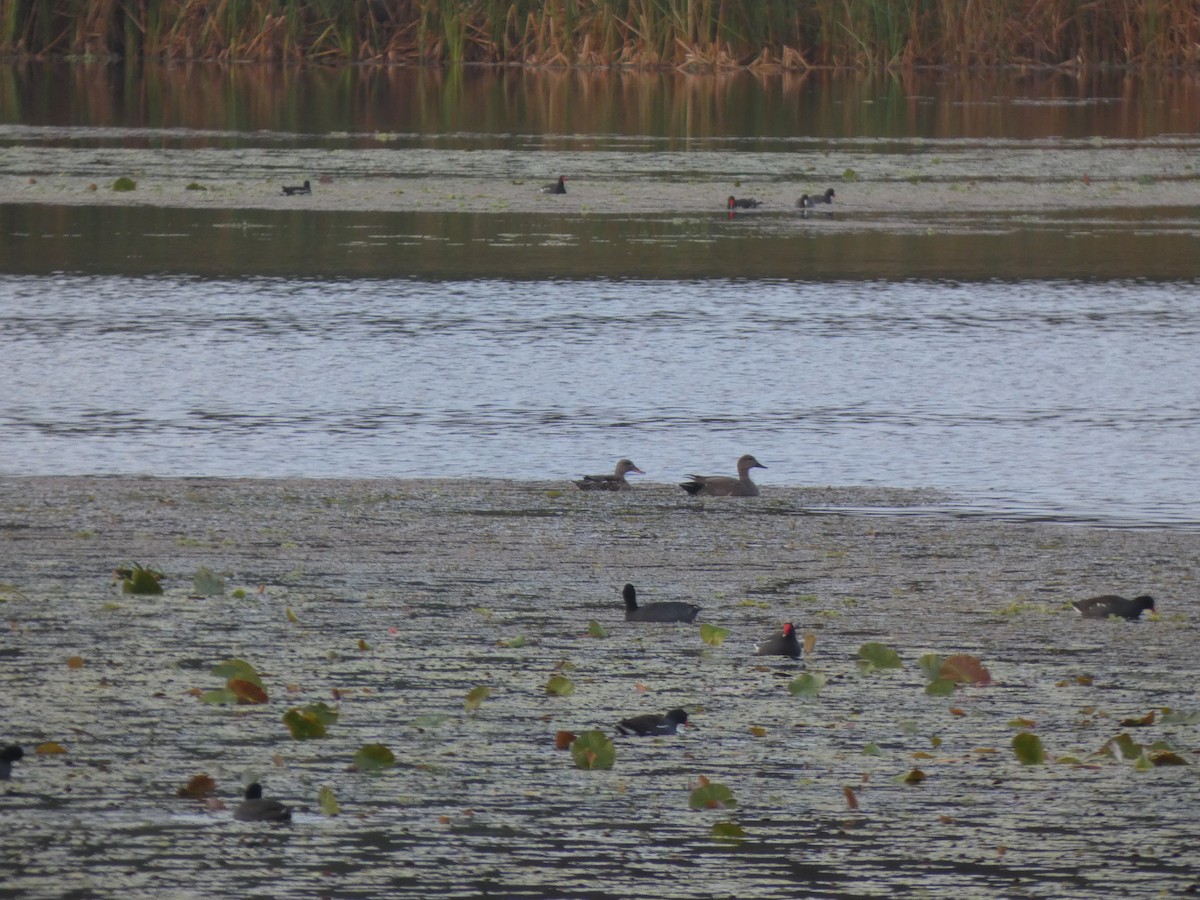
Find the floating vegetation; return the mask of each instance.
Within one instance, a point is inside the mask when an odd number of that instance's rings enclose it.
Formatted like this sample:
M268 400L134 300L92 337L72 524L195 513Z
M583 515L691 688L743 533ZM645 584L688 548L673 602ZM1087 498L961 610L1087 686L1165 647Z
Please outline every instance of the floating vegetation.
M114 579L119 580L121 584L122 593L137 595L160 595L164 592L161 582L164 573L142 566L136 562L127 567L114 569Z
M136 182L131 178L123 176L115 180L112 185L112 190L116 192L128 192L136 190Z
M193 596L200 597L222 596L225 591L225 584L224 579L218 576L210 569L206 567L200 567L193 576Z
M862 644L858 652L858 668L864 675L876 670L899 669L903 668L903 663L895 650L881 643L875 642L867 642Z
M570 744L570 751L576 766L582 769L611 769L615 761L615 746L612 740L599 730L591 730L580 735Z
M737 843L744 839L747 835L746 831L736 823L727 821L714 824L711 829L711 836L717 841Z
M608 638L608 632L597 620L593 619L588 622L587 636L594 638Z
M268 695L255 668L244 660L234 658L212 667L211 674L226 679L225 687L204 692L194 689L193 693L198 695L201 702L216 705L241 704L264 704L268 702Z
M728 629L718 626L706 623L700 625L700 636L703 642L711 646L716 647L721 646L730 633Z
M353 765L358 771L367 772L375 772L394 767L396 760L394 754L386 745L375 743L363 745L353 756Z
M472 711L478 709L485 699L491 694L491 688L483 684L472 689L467 695L464 702L464 706L467 711Z
M550 677L545 688L546 693L556 696L569 696L575 692L575 685L569 678L556 674Z
M737 803L731 790L723 784L712 782L704 776L700 776L696 786L689 795L689 806L694 809L712 809L736 807Z
M214 795L216 790L216 781L210 776L203 773L192 777L187 784L177 789L177 796L182 799L191 799L195 800L204 799Z
M1045 752L1041 740L1036 734L1029 732L1023 732L1014 736L1012 740L1012 748L1018 760L1024 765L1042 765L1045 761Z
M812 697L817 695L827 682L826 677L818 673L804 673L788 684L788 691L792 696L805 697Z
M340 807L333 791L329 786L322 786L318 792L318 806L323 815L330 817L339 815Z
M972 684L985 685L991 683L991 676L978 657L967 654L957 654L945 659L936 654L924 654L917 663L927 682L925 693L932 696L947 696L953 694L959 684Z
M337 722L338 713L322 701L302 708L298 707L290 708L281 719L295 740L305 740L321 738L326 735L326 726Z

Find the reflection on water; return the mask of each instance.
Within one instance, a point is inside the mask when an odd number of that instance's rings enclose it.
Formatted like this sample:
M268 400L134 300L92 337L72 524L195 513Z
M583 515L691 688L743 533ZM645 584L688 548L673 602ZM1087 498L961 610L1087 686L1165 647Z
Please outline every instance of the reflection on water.
M0 419L4 473L142 472L160 474L570 477L630 455L657 481L671 481L690 471L727 471L748 450L769 466L760 483L941 487L990 508L1168 523L1200 522L1200 497L1191 468L1200 422L1195 386L1200 381L1194 284L1182 282L846 282L693 280L467 281L140 278L58 275L0 280L0 348L9 374Z
M130 67L48 63L0 68L0 122L44 128L99 128L138 131L115 138L124 145L141 147L246 146L265 141L293 146L344 147L371 145L465 148L478 147L591 149L636 140L665 138L673 150L712 138L919 138L934 139L1147 138L1200 133L1200 79L1193 75L1147 77L1093 70L1082 76L1060 72L923 73L875 75L830 72L758 74L743 71L718 74L410 68L275 69L251 66L187 65Z
M1052 211L1015 217L1005 213L887 214L857 221L855 212L839 210L837 223L801 219L791 211L744 216L731 221L723 210L686 215L505 214L321 212L250 210L197 210L145 207L72 207L0 204L0 271L11 273L86 272L116 274L176 273L223 277L258 275L307 277L534 278L727 278L893 280L912 278L1005 279L1192 279L1200 277L1200 224L1191 208L1110 210L1068 214Z

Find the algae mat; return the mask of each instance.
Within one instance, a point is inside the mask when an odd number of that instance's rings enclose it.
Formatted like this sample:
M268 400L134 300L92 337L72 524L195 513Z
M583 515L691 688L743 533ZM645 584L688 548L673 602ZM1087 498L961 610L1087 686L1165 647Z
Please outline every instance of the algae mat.
M1195 584L1200 534L997 522L923 514L924 494L850 489L778 489L757 500L691 501L669 484L598 497L555 483L458 481L329 481L108 478L0 478L1 683L8 702L2 741L60 745L61 753L29 753L0 790L6 824L2 894L26 896L859 897L904 895L1057 897L1144 896L1194 891L1199 880ZM697 726L671 738L618 739L612 770L582 771L554 743L558 730L611 729L620 717L684 706ZM700 621L729 629L724 644L709 646L694 625L640 626L623 622L619 588L630 580L646 600L686 600L703 606ZM1066 610L1068 599L1110 591L1154 594L1161 616L1137 623L1080 620ZM993 681L931 697L917 660L925 653L978 655ZM196 696L223 683L211 667L235 656L256 666L270 700L265 705L215 706ZM297 809L290 827L236 823L229 809L251 777ZM816 641L803 666L753 656L753 645L789 620ZM287 709L319 701L339 713L324 739L294 741L281 719ZM164 572L164 595L122 595L109 574L132 560ZM729 788L736 807L691 810L688 796L702 776ZM863 673L856 656L866 641L896 649L904 668ZM397 765L376 773L354 770L354 752L372 742L389 746ZM198 773L210 774L228 808L175 796ZM1041 738L1047 762L1023 766L1012 750L1012 737L1025 731ZM195 599L192 576L203 565L225 576L225 594ZM826 680L814 697L788 691L802 671ZM1187 765L1150 765L1151 748L1162 741ZM571 679L572 695L546 693L554 674ZM341 812L325 816L316 799L327 787ZM738 825L740 840L715 840L713 825ZM473 711L464 701L480 685L491 691ZM608 636L588 636L593 618Z

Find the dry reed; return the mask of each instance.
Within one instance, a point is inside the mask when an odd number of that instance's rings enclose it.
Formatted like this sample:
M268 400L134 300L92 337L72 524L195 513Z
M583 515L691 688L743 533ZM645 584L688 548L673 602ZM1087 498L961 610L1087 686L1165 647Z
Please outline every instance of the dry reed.
M921 66L987 67L1007 65L1161 67L1200 67L1200 5L1153 0L1083 3L1072 0L994 0L985 4L957 0L721 0L473 0L378 0L352 3L341 0L0 0L0 53L10 56L339 63L511 64L545 66L673 67L700 70L746 67L804 69L809 67L906 68Z

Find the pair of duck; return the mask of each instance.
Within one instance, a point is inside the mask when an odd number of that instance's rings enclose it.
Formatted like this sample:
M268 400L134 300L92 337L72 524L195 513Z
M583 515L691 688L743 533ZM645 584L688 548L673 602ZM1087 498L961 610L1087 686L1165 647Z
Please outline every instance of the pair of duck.
M819 203L831 206L836 195L834 188L827 188L823 195L815 196L804 194L796 201L796 207L802 209L802 215L807 215L808 211L813 210ZM750 198L737 198L730 194L727 200L727 208L731 214L738 209L756 209L765 202Z
M745 454L737 462L738 477L688 475L689 481L679 485L690 495L715 496L739 496L750 497L759 495L759 489L749 477L750 470L754 468L768 468L749 454ZM625 476L631 473L646 474L629 459L620 459L613 474L584 475L574 482L579 489L587 491L618 491L629 487Z

